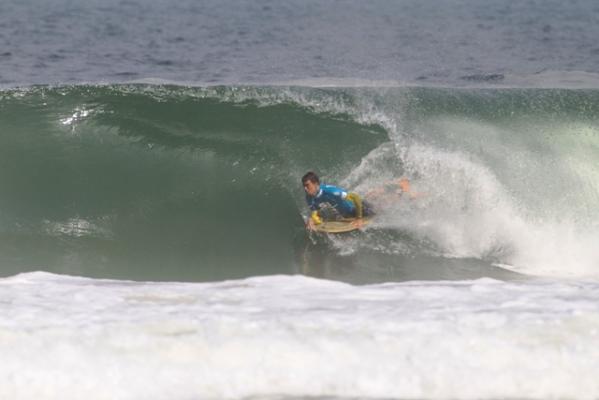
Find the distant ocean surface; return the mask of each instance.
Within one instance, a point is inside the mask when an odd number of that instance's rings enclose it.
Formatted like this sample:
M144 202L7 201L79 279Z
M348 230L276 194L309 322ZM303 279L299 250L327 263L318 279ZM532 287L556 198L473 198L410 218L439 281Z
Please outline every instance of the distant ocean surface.
M589 1L127 1L24 0L0 3L0 398L13 399L498 399L599 399L599 44L599 4ZM308 234L303 226L307 211L300 177L314 169L324 181L364 194L384 191L371 199L378 215L365 230L337 236ZM408 176L416 198L397 192L391 183Z
M583 85L592 78L578 72L596 74L599 70L599 4L593 0L499 1L455 0L423 1L291 1L103 0L23 0L1 2L0 12L0 84L7 86L28 84L105 83L153 79L196 84L258 84L317 79L321 82L342 79L424 84L462 85L485 84Z

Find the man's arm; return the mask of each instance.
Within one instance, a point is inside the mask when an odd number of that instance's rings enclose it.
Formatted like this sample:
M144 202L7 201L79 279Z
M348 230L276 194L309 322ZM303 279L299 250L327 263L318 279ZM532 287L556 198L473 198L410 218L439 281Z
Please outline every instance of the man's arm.
M311 212L311 214L310 219L316 224L321 224L322 222L322 220L320 216L319 215L317 210L315 210Z
M319 215L317 206L316 205L312 200L312 199L307 196L306 197L306 201L311 212L306 222L306 227L311 230L314 230L316 225L321 224L322 220Z

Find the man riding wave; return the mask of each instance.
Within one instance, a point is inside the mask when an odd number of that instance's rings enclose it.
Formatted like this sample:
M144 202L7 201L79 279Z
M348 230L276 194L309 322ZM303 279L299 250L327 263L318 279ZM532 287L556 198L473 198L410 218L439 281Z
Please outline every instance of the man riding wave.
M364 222L363 218L374 215L372 208L369 203L362 200L358 194L348 192L336 186L321 184L318 176L313 172L308 172L302 178L302 182L306 195L306 200L311 211L311 214L307 222L307 228L311 230L323 222L323 218L330 219L331 215L324 215L333 209L337 215L332 217L351 218L356 218L352 223L355 227L360 228L363 226Z
M361 228L364 224L364 218L374 216L375 212L371 204L367 201L362 199L357 193L353 193L332 185L321 184L318 176L313 172L308 172L302 178L302 182L306 195L306 201L312 213L305 224L308 229L313 230L325 220L353 219L352 225L357 228ZM369 191L366 196L376 202L378 207L385 207L396 201L400 197L405 195L410 199L415 199L425 194L411 191L410 183L407 178L403 177L398 179L389 181L382 186Z

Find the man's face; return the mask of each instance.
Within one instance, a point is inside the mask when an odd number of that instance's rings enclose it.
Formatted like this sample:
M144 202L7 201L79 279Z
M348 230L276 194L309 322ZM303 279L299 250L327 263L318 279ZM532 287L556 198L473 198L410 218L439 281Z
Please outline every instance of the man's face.
M319 189L319 184L311 181L306 181L304 184L304 189L308 195L313 197L318 193Z

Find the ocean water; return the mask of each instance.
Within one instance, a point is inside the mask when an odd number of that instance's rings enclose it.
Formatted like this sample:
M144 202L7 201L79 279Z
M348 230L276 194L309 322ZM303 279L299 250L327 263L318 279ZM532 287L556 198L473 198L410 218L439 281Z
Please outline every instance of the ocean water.
M0 84L9 86L30 84L103 83L154 79L205 85L240 83L265 84L307 80L327 84L338 81L385 81L403 84L458 86L481 84L587 87L590 80L596 88L599 59L599 5L591 0L558 1L458 0L420 1L416 0L338 1L288 1L182 0L175 2L164 0L24 0L1 2L0 7Z
M356 399L541 399L552 398L593 399L599 397L599 214L599 153L598 6L592 1L417 1L253 1L27 1L0 3L0 398L15 399ZM377 218L362 231L340 236L309 234L303 226L307 211L299 178L308 170L316 170L324 181L364 194L376 206ZM408 176L415 198L389 190L379 197L368 194Z

